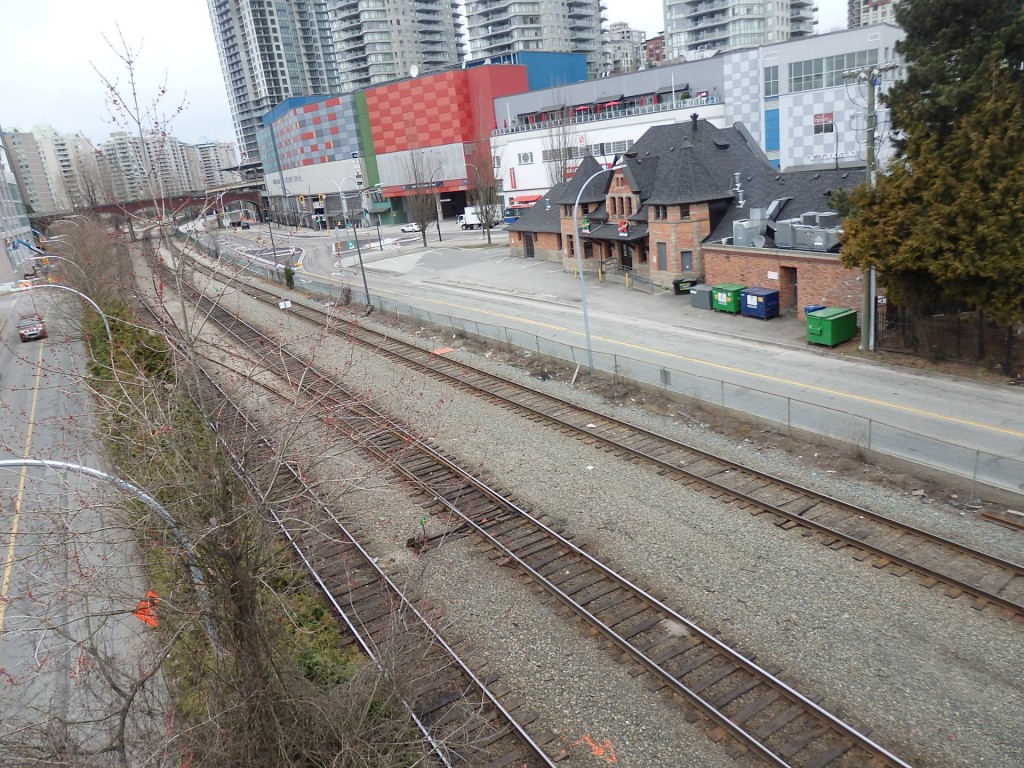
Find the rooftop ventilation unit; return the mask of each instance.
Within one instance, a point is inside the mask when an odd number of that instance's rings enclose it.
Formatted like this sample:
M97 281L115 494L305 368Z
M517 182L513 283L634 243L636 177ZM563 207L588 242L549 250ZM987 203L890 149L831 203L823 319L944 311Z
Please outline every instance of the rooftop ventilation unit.
M818 227L825 228L830 228L839 226L840 222L839 214L835 212L824 212L818 214L816 223Z
M737 246L750 246L754 245L754 240L760 233L760 223L755 221L743 220L733 222L733 244Z

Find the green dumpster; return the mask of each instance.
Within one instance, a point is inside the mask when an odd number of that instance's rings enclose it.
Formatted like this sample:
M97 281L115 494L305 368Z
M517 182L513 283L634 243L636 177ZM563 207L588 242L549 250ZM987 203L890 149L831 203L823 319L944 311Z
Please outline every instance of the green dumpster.
M718 311L739 314L741 310L740 294L747 286L735 283L724 283L712 286L712 309Z
M835 307L826 308L811 312L806 315L807 325L807 342L832 347L851 339L857 334L857 312L851 309Z

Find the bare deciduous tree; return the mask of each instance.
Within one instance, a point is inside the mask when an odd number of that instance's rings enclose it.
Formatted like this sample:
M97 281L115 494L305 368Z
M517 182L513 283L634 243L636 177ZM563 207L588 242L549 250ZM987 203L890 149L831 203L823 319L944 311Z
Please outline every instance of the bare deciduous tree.
M553 187L571 178L570 170L575 169L576 148L578 141L578 132L575 125L571 120L574 116L569 106L565 105L565 99L561 97L557 114L553 119L551 113L548 115L550 126L543 144L545 153L550 159L544 161L549 187Z
M410 179L414 191L405 199L414 222L419 225L423 245L426 245L427 224L437 220L439 205L433 183L440 172L440 166L435 166L428 152L422 148L410 151L406 159L406 177Z

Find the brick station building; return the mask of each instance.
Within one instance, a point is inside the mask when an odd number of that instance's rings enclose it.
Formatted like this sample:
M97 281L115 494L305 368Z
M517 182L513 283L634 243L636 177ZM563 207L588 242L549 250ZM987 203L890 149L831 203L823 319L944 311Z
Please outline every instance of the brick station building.
M779 290L780 310L802 312L803 305L816 304L857 307L861 296L860 274L839 264L839 217L827 207L832 189L851 189L864 180L863 173L848 168L779 173L741 125L721 129L695 115L688 122L653 127L643 134L617 162L603 166L592 156L583 159L573 178L553 187L508 229L512 254L561 262L565 270L577 269L573 217L577 199L584 271L621 276L669 289L677 281L714 284L732 282Z

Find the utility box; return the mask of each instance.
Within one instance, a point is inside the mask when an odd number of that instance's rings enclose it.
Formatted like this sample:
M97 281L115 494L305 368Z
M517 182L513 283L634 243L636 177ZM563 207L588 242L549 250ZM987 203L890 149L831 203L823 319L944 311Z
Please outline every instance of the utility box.
M757 287L748 287L743 290L740 295L742 315L766 320L779 316L779 290Z
M690 288L691 306L699 309L712 310L712 305L711 294L712 290L711 286L703 284L697 284Z
M740 294L746 286L734 283L724 283L712 286L712 308L713 310L737 314L741 311L740 302Z
M857 312L851 309L831 307L826 308L807 314L807 342L832 347L851 339L857 334Z

